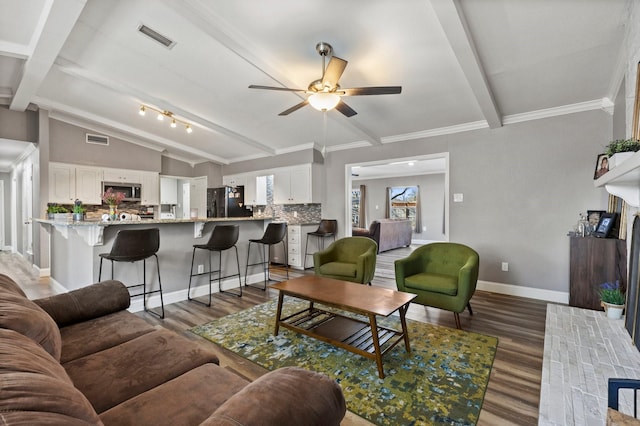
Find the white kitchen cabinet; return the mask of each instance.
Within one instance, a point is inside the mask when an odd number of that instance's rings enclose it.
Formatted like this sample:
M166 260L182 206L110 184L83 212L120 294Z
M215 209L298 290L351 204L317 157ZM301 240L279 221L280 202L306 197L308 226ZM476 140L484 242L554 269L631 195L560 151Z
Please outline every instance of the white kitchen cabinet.
M100 205L102 202L102 178L103 172L102 168L83 166L75 166L75 199L79 199L83 204L90 205Z
M244 190L245 205L267 205L267 176L248 175L245 181Z
M244 186L247 178L247 174L238 174L236 175L231 175L223 176L223 185L235 187L236 186Z
M175 178L162 176L160 179L160 204L176 205L178 202L178 180Z
M73 165L60 163L49 163L49 203L72 204L75 199L75 166Z
M142 172L141 176L142 180L141 204L149 206L154 205L160 204L160 198L159 175L157 172Z
M274 169L273 178L274 204L302 204L315 202L319 195L314 193L312 185L312 164L304 164L306 165Z
M73 204L77 198L84 204L91 205L96 205L101 204L101 183L102 169L88 166L77 166L72 164L58 163L53 162L49 164L49 197L48 202L62 204Z
M288 260L289 266L295 269L304 270L305 253L304 253L307 235L308 232L314 232L317 228L317 224L312 225L288 225ZM313 267L313 259L311 255L307 259L307 267Z
M105 168L103 172L103 181L107 182L120 183L133 183L142 184L142 176L141 172L135 170L119 169Z

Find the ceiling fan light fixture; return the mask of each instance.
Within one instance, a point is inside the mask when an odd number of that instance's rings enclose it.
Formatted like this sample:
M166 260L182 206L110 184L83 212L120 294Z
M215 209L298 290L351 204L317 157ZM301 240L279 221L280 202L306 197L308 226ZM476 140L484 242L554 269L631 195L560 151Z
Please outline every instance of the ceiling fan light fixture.
M327 111L332 109L336 107L340 101L340 96L334 93L320 92L319 93L315 93L309 96L308 101L312 107L319 111Z

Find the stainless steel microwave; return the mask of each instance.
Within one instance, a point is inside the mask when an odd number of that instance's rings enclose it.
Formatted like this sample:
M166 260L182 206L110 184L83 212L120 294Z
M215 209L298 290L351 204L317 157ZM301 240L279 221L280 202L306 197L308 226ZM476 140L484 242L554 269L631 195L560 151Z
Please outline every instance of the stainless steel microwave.
M124 201L137 202L141 202L141 184L127 183L103 182L103 193L112 187L113 192L122 192L125 196Z

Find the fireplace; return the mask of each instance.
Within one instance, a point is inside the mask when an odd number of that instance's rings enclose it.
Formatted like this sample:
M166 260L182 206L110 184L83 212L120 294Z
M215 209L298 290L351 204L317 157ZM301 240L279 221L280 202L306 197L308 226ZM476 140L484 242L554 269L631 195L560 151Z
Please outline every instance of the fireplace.
M636 215L633 223L631 243L631 248L629 262L629 277L627 285L625 327L631 336L633 342L640 350L640 288L640 216Z

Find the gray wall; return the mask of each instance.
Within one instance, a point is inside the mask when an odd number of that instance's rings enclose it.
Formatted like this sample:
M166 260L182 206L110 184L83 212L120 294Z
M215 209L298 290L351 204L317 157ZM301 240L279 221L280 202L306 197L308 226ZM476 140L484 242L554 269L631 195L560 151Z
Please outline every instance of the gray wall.
M186 162L164 156L163 155L162 160L161 175L184 177L197 177L206 176L208 187L216 187L222 185L222 166L214 163L208 162L199 163L193 166Z
M422 224L428 229L420 233L414 233L413 240L437 240L441 241L445 240L443 217L444 219L445 177L443 173L435 174L375 179L352 181L352 188L358 188L360 184L366 186L366 214L369 225L373 220L385 218L385 208L387 187L410 186L419 186L420 190L419 194L421 202Z
M105 146L86 143L85 133L96 134L100 133L55 120L50 120L50 161L104 167L161 172L161 153L157 151L127 142L113 137L109 137L109 145Z
M269 157L262 158L254 160L249 160L222 166L222 175L229 175L247 172L302 164L319 163L323 163L323 157L319 151L310 148L310 149Z
M481 261L480 280L568 292L569 254L569 241L566 235L576 222L579 213L591 209L606 209L607 192L593 187L593 176L596 156L612 135L612 116L602 111L590 111L557 117L512 124L496 129L485 129L369 148L330 152L326 158L326 188L345 188L345 164L450 152L450 193L464 193L464 203L454 203L450 198L450 241L468 244L479 252ZM342 222L338 229L344 229L345 196L331 196L331 202L323 204L323 217L337 217ZM501 261L510 263L510 272L501 272Z
M15 140L19 141L36 142L38 141L38 113L34 111L19 112L10 110L5 106L0 106L0 138Z

